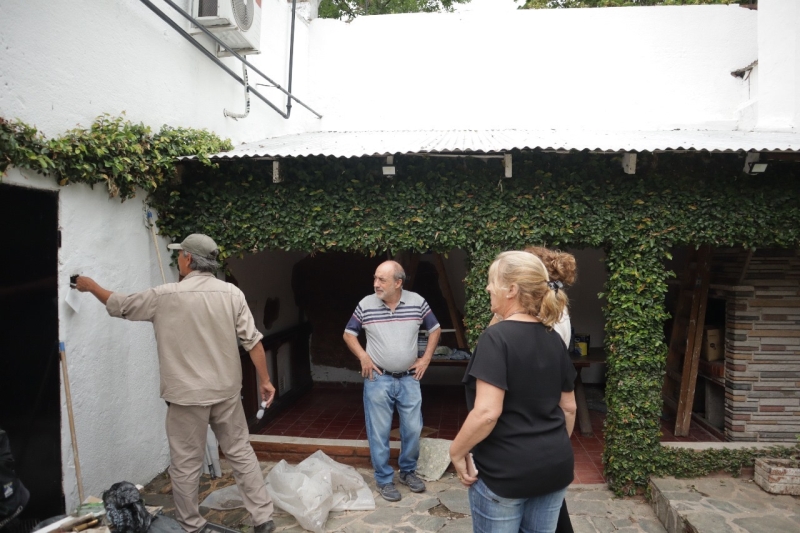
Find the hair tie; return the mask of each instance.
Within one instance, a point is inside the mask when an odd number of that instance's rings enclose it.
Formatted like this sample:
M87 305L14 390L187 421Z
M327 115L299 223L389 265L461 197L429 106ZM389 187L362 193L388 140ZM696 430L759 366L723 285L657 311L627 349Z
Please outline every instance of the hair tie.
M563 283L560 281L548 281L547 283L548 287L556 292L556 294L558 293L559 289L563 288Z

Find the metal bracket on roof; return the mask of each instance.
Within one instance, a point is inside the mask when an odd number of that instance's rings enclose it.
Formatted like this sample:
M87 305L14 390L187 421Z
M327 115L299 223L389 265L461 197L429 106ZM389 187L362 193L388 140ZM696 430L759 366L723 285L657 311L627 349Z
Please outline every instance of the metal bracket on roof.
M758 60L755 60L747 66L743 68L732 71L731 74L732 76L741 78L744 80L748 79L754 67L758 65Z
M504 175L505 178L512 178L512 154L505 153L507 154L503 154L503 165L505 170Z
M390 155L386 157L386 161L384 166L382 166L382 171L383 175L390 179L394 177L396 173L396 168L394 165L394 155Z

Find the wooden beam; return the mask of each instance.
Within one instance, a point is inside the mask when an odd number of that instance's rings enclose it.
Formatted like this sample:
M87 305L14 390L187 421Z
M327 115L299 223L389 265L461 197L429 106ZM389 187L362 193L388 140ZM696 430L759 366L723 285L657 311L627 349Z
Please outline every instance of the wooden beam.
M691 422L692 408L694 398L706 310L710 273L711 251L710 246L703 246L698 250L694 277L694 295L687 337L687 342L683 365L678 403L678 411L676 417L675 436L688 436Z
M742 272L738 281L738 285L742 285L746 277L749 267L755 248L750 248L747 252L742 270Z

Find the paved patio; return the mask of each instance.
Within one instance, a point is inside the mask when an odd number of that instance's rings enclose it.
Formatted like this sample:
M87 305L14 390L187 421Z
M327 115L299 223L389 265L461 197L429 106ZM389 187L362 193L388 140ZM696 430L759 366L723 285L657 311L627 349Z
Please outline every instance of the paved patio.
M426 493L412 494L405 486L397 485L403 497L400 502L388 503L377 495L371 469L357 468L359 472L373 490L377 506L374 511L352 511L331 513L325 525L326 531L350 533L397 532L411 533L418 532L469 533L472 527L466 490L450 472L437 482L428 482ZM618 499L603 484L593 485L573 485L568 492L567 500L576 533L607 533L611 532L632 533L665 533L665 529L658 520L651 506L641 498ZM162 505L167 515L174 516L174 506L171 495L171 485L167 474L161 474L145 487L143 494L147 505ZM201 508L205 517L211 521L246 532L251 530L250 517L244 509L220 511ZM234 483L230 470L223 459L223 477L213 480L207 474L202 477L200 491L201 502L210 492ZM304 532L293 516L277 509L274 517L278 532ZM262 470L266 476L275 463L262 461Z

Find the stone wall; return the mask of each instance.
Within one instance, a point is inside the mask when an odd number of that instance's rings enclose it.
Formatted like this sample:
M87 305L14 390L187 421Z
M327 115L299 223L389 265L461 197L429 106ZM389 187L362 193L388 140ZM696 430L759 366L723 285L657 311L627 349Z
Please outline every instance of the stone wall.
M711 296L724 296L726 300L725 352L725 436L728 441L795 441L800 431L800 252L796 250L755 250L747 260L747 252L730 250L715 253L715 265L728 264L727 273L733 273L732 264L740 267L735 285L712 284ZM720 269L716 269L715 281L719 281Z

